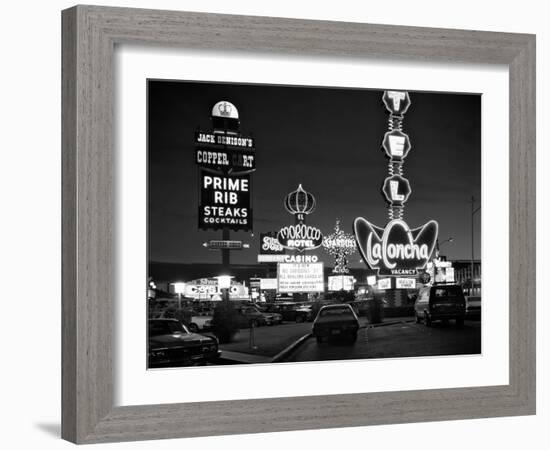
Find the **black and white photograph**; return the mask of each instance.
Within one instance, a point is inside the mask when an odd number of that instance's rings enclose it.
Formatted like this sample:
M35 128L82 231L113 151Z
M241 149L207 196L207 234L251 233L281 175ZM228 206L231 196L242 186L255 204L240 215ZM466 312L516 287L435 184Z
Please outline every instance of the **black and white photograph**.
M481 354L481 95L397 90L225 83L151 79L147 80L148 160L148 262L147 294L148 310L148 368L295 362Z

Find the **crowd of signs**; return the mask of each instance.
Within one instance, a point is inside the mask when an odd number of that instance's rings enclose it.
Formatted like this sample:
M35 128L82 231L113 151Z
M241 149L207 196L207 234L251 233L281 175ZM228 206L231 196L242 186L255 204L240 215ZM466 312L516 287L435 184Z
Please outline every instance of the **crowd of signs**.
M357 217L353 223L354 235L342 231L338 220L333 232L325 237L318 227L306 223L306 218L315 211L316 199L300 185L283 199L285 208L295 220L277 231L260 234L261 246L258 263L277 263L277 279L267 279L258 289L275 289L283 293L324 291L324 276L323 265L315 255L306 253L323 246L327 252L335 258L333 276L329 277L329 290L353 290L354 278L348 275L347 257L358 249L366 264L375 274L379 289L414 288L418 277L424 282L429 279L426 268L436 244L438 229L437 221L430 220L423 226L411 229L403 218L405 205L412 191L409 181L404 177L403 162L411 150L410 138L403 130L404 116L411 103L409 93L401 91L385 91L382 100L389 114L388 131L383 137L381 145L388 160L388 174L382 186L382 193L388 204L389 222L382 228L361 217ZM198 227L203 230L253 231L253 212L251 204L252 175L256 168L255 139L240 133L240 123L237 108L228 101L219 101L212 109L213 130L197 130L195 137L195 161L199 169L200 191ZM219 248L231 249L222 240Z

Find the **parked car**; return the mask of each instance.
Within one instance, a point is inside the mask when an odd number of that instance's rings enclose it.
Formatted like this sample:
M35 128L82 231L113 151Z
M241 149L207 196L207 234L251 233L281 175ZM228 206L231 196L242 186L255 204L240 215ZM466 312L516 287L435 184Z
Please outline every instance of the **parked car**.
M206 331L210 329L212 325L212 315L193 315L190 320L186 325L189 330L190 331L195 333L199 331Z
M316 338L318 343L320 343L327 338L344 337L353 343L356 341L359 327L359 321L352 307L348 304L335 304L323 306L320 310L313 323L312 332Z
M415 319L417 323L423 322L426 326L431 326L432 322L436 320L441 320L445 321L454 319L457 326L463 326L466 313L466 301L461 288L457 285L436 285L429 287L425 287L420 290L416 301L414 305L414 311Z
M299 322L312 321L314 318L314 311L312 305L301 305L303 306L298 306L295 311L295 322Z
M481 319L481 296L470 296L466 298L466 317L470 319Z
M261 314L263 315L267 325L271 326L272 325L278 325L282 323L283 319L282 320L282 315L276 312L271 312L263 311L260 309Z
M305 306L292 302L277 302L264 305L262 308L264 312L271 313L276 313L281 315L282 321L291 322L300 322L311 321L313 318L313 312L310 306Z
M195 333L190 332L179 320L173 319L150 319L148 322L148 368L185 366L198 365L216 361L221 354L218 348L218 342L216 338Z
M239 328L248 328L252 326L256 326L254 327L265 325L268 323L265 315L261 312L254 306L240 306L237 310L238 314L238 318Z

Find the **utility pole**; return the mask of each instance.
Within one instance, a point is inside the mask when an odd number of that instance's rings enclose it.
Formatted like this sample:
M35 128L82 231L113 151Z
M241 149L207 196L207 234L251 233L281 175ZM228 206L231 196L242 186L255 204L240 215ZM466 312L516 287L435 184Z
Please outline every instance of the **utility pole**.
M474 217L477 212L481 210L481 206L475 207L476 198L473 195L471 198L471 255L471 266L470 289L470 296L473 295L474 285Z

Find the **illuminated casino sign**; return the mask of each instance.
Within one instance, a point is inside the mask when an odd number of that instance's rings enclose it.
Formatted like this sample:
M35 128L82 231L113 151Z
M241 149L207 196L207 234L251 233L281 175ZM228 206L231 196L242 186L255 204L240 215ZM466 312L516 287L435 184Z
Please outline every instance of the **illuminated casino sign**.
M270 232L266 233L260 233L260 247L257 261L260 263L268 263L285 262L285 249L278 241L276 232Z
M270 232L268 233L260 233L260 254L266 255L269 254L284 254L285 249L279 242L275 233Z
M293 225L286 226L280 229L277 235L277 239L281 246L287 249L300 251L316 249L322 245L323 237L321 230L313 226L305 225L305 217L313 212L316 205L316 201L312 194L304 190L301 183L296 191L289 193L285 198L284 205L288 212L294 215L297 223Z
M202 279L194 280L185 283L183 296L187 298L192 298L198 300L221 300L221 291L218 285L218 280L214 278L210 278L208 279ZM232 281L229 293L231 299L244 298L248 297L248 289L244 284Z
M322 245L329 254L335 258L335 262L333 270L333 273L340 274L345 274L349 272L348 265L348 256L356 252L356 243L353 235L344 232L344 231L340 226L340 220L337 219L334 230L332 233L324 237Z
M277 237L278 241L283 247L300 251L307 250L312 250L321 246L323 239L322 232L318 228L306 225L307 224L297 224L284 227L279 231Z
M411 230L403 220L398 219L391 221L383 229L374 225L363 218L357 218L354 223L354 229L357 242L361 254L371 269L375 270L381 275L416 275L419 270L425 267L435 247L438 230L437 222L431 221L422 227Z
M389 205L388 210L389 221L385 227L378 227L361 216L354 220L354 232L356 243L367 266L382 276L416 276L423 272L435 248L438 234L438 223L432 219L424 225L413 229L403 220L404 206L412 192L409 181L403 176L403 162L412 147L408 137L402 130L404 115L411 103L408 92L394 91L385 91L383 97L383 102L389 113L389 130L384 136L382 147L390 161L388 165L388 176L383 183L381 191ZM379 279L379 289L390 289L392 285ZM409 287L413 285L400 279L397 288Z

